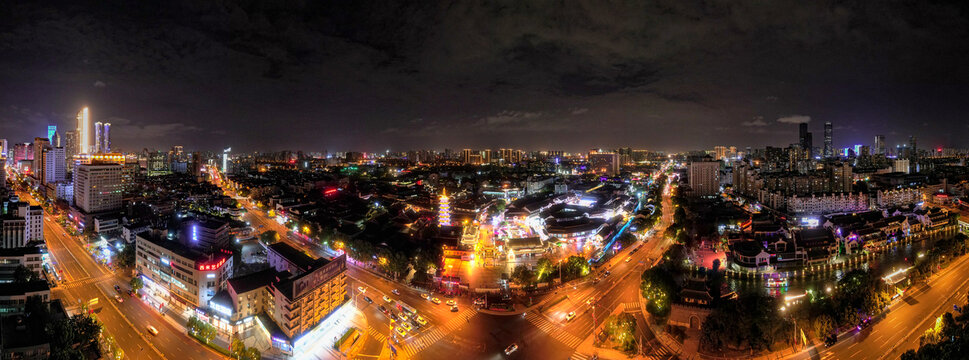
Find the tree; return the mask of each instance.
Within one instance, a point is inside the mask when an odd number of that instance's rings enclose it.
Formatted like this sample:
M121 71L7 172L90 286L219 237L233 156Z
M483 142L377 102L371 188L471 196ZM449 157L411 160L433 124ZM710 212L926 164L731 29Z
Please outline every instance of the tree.
M552 260L546 257L541 257L535 264L535 276L536 280L540 282L544 281L547 282L551 282L554 277L552 274L555 270L555 266L552 262Z
M524 286L531 285L534 281L534 273L525 264L520 264L515 267L512 273L511 279L515 282L519 284Z
M628 352L636 350L635 319L631 314L625 313L619 314L610 316L606 319L605 326L605 331L610 341L615 344L617 349Z
M581 256L573 255L568 258L563 265L562 273L563 281L567 281L587 275L589 272L589 265L587 260Z
M23 265L18 265L14 271L13 278L14 276L14 282L20 284L24 284L29 282L35 280L36 276L34 272L25 266Z
M136 276L131 279L130 284L132 290L136 292L142 288L143 288L144 284L143 280L140 276Z
M836 327L833 317L827 314L822 314L814 318L812 322L813 329L817 338L822 339L832 334Z
M271 244L276 243L279 239L279 237L276 231L272 230L268 230L259 235L259 239L265 244Z
M134 267L135 265L136 246L133 244L126 244L118 255L116 259L116 264L121 267L130 269Z
M643 296L648 302L646 308L647 311L654 316L664 318L669 315L671 303L674 298L674 293L676 286L672 274L662 267L653 267L644 271L642 276L641 291Z

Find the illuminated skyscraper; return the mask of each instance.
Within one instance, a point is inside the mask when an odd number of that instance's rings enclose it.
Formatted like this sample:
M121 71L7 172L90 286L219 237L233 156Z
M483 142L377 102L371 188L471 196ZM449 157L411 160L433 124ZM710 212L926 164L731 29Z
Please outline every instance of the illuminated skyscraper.
M65 152L66 171L70 172L73 171L74 165L74 156L79 154L78 133L74 131L67 131L64 138L63 145Z
M111 123L103 123L102 131L101 138L102 136L101 143L101 148L102 152L107 153L111 153L110 131Z
M99 153L103 152L102 146L103 142L102 140L103 124L100 122L95 122L94 127L94 135L95 139L93 144L95 153Z
M224 174L227 173L228 155L231 151L231 147L229 148L224 149L222 163L222 171Z
M55 125L49 125L47 129L47 139L52 140L54 139L54 134L55 134L57 130L57 126Z
M832 131L833 127L831 122L825 122L824 127L824 148L823 153L824 157L829 158L834 156L834 152L832 138Z
M78 138L78 149L77 154L86 154L90 153L92 148L90 132L90 117L89 108L85 107L77 114L77 127L76 131Z
M874 153L877 154L882 155L886 155L886 151L885 136L883 135L875 135L874 142Z
M450 226L451 224L449 199L447 195L446 196L446 189L442 194L439 199L439 217L438 221L440 226Z

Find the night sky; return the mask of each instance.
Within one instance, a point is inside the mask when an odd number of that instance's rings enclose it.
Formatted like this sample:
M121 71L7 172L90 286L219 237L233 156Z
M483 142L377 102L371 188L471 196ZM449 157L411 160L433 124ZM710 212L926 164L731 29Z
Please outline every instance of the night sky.
M807 121L820 147L822 123L834 122L836 147L871 142L874 134L885 134L890 144L902 143L913 133L924 147L969 147L969 6L966 1L629 1L310 1L203 1L54 1L0 1L0 138L23 142L45 133L47 123L73 128L73 116L82 105L90 105L95 120L113 122L113 142L127 151L183 145L188 149L216 150L229 145L238 151L297 149L309 151L376 151L421 148L506 147L576 151L596 147L626 146L658 150L687 150L720 146L786 146L796 141L796 122Z

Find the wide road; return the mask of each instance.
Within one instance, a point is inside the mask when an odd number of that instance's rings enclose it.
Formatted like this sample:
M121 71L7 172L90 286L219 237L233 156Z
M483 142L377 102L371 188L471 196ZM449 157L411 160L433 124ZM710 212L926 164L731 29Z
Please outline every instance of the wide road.
M853 331L841 337L838 343L828 349L821 345L810 348L787 358L798 359L896 359L907 350L917 348L919 335L934 325L935 319L947 311L953 311L953 305L963 306L966 302L967 294L969 290L969 277L965 276L969 271L969 256L963 256L932 277L927 284L910 289L897 304L891 307L889 312L872 326L861 331Z
M70 235L49 216L45 213L44 229L45 241L55 264L55 269L62 272L63 282L52 290L52 296L61 299L66 307L76 313L80 310L80 304L94 298L98 298L102 308L97 313L98 319L102 322L105 332L113 337L129 359L201 359L223 358L219 354L189 338L183 329L173 326L163 319L158 313L136 298L121 296L123 302L119 303L114 296L119 294L114 289L115 284L125 290L131 287L120 274L116 274L94 260L83 247L79 239ZM21 192L19 196L33 204L38 204L36 200L28 194ZM147 332L147 325L151 325L159 330L159 334L154 336Z

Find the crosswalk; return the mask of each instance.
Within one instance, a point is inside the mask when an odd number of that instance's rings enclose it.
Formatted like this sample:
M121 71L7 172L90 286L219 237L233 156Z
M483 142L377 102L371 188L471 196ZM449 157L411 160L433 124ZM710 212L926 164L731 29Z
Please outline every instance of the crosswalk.
M434 328L415 338L402 346L399 355L404 359L413 357L426 348L434 344L452 332L458 329L472 317L476 315L476 311L470 309L466 309L450 319L443 325Z
M574 348L581 343L581 339L565 331L555 324L549 321L543 316L535 312L532 312L526 315L526 320L558 341L564 344L570 348Z
M383 334L376 330L371 326L370 327L369 325L367 330L370 335L379 342L382 343L387 340L386 339L386 335Z
M64 289L71 289L99 282L107 279L111 277L109 274L107 274L97 277L87 277L63 283L59 286Z
M639 312L641 311L640 304L637 302L627 302L622 304L623 306L623 311L626 312Z
M646 354L645 355L641 355L636 359L659 360L668 360L674 358L674 354L670 352L668 348L664 347L660 347L659 349L654 349ZM591 360L596 356L593 354L586 354L576 351L568 358L571 360Z

